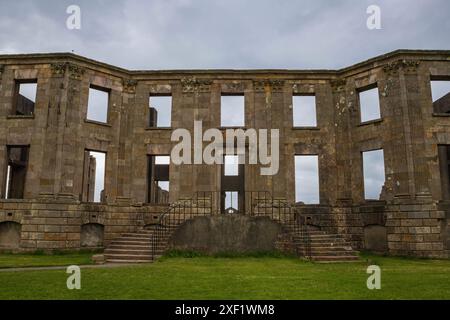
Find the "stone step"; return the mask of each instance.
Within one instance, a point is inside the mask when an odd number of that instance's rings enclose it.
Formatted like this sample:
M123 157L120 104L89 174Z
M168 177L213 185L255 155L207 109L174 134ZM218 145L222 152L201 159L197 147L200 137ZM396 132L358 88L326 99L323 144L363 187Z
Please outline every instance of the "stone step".
M125 254L127 253L121 254L113 254L105 253L105 257L107 261L111 260L112 259L133 260L152 260L152 255L150 254Z
M337 262L354 261L358 261L360 257L356 256L336 256L324 255L322 256L315 256L311 257L313 261L322 262Z
M293 236L293 239L306 240L314 241L325 240L341 240L345 241L346 239L342 237L328 236Z
M127 237L130 236L138 236L151 237L154 233L154 231L150 232L143 232L129 233L125 233L121 235Z
M104 250L104 254L106 255L113 254L120 254L147 255L151 255L151 249L134 249L128 248L124 249L108 248Z
M161 227L159 226L161 225L153 225L146 227L146 229L142 229L142 230L149 231L153 231ZM164 229L175 229L180 225L168 225L164 227L166 228Z
M139 236L133 235L135 236L128 235L130 236L124 236L120 237L121 239L128 240L139 240L148 241L152 239L154 237L150 236Z
M309 241L308 246L313 247L327 247L334 248L343 247L347 247L351 248L351 245L347 242L335 241L337 242L329 241L331 242L323 241L318 241L316 242L310 242ZM294 241L294 243L298 246L305 246L306 244L306 242L302 241Z
M157 249L161 248L165 248L168 246L167 242L163 242L161 243L150 244L144 245L132 245L120 244L116 244L112 246L108 246L105 250L110 249L108 248L117 249L122 249L141 250L152 250L153 248Z
M150 248L156 246L156 247L161 246L167 246L168 242L169 241L159 241L155 243L154 243L150 241L125 241L117 240L109 245L107 248L109 248L112 246L116 247L117 246L125 247L129 248L138 247Z
M297 228L288 226L286 229L292 232L298 233L305 232L308 234L321 235L327 234L326 231L318 230L307 230L302 231L301 228Z
M310 251L309 254L312 258L316 257L325 256L348 256L357 256L354 252L348 251Z
M104 250L111 249L123 249L142 250L146 250L146 249L150 250L150 248L154 245L145 244L147 245L119 245L113 244L109 246ZM167 245L165 244L155 244L158 246L164 247Z
M120 259L107 259L106 262L111 263L123 263L127 264L140 263L151 263L154 261L152 260L140 260L132 259L134 260ZM155 257L155 261L157 259L156 255Z
M151 234L155 231L152 229L141 229L136 232L132 232L126 233L123 234L137 234L135 233L140 234Z
M292 236L299 238L303 238L307 237L311 239L325 239L332 238L341 239L345 239L342 235L332 234L315 234L311 235L309 234L305 235L299 234L295 234Z
M119 239L111 242L111 245L144 245L149 246L151 245L151 241L147 241L131 240L127 240Z
M111 244L119 242L126 242L131 243L136 242L151 243L155 241L163 241L167 242L169 239L168 237L162 238L145 238L147 239L141 238L122 237L121 237L111 241Z
M314 251L340 251L338 252L347 251L354 252L354 251L351 247L339 246L311 246L310 249ZM297 246L297 248L302 249L305 247L303 246Z
M312 240L304 239L294 239L293 242L300 245L307 243L311 244L310 245L314 244L318 244L323 245L328 243L329 244L335 246L344 246L348 244L348 242L343 239L316 239Z

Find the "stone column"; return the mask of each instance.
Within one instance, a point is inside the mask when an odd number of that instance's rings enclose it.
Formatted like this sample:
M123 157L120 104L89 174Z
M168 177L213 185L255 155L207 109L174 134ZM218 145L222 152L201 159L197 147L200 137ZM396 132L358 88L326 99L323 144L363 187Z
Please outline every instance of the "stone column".
M59 149L63 143L60 123L61 117L61 108L66 106L67 98L67 90L68 86L67 63L55 63L51 65L51 78L49 78L48 88L45 92L48 97L47 111L45 115L43 126L45 134L42 140L39 144L42 149L42 168L40 176L40 196L49 197L53 197L61 187L55 183L59 180L56 168L61 168L61 159L57 159Z
M60 101L58 131L55 174L56 186L55 192L60 197L74 199L79 199L79 194L80 190L75 190L75 179L79 179L76 175L78 165L83 163L84 154L78 154L82 125L84 117L82 94L87 96L88 92L88 82L83 76L85 72L84 68L72 63L68 64L67 96L63 96Z
M336 165L337 169L335 173L337 176L337 201L346 202L351 201L353 195L352 188L352 168L351 145L351 126L350 111L348 107L348 103L346 93L346 80L341 78L331 81L331 88L333 92L334 99L333 100L335 116L336 154Z
M133 133L132 121L136 102L136 91L137 81L132 79L123 79L123 83L122 104L120 112L120 119L119 124L120 130L118 151L117 182L117 197L127 202L131 197L131 185L132 181L131 177L132 167L132 144L129 137L131 137Z

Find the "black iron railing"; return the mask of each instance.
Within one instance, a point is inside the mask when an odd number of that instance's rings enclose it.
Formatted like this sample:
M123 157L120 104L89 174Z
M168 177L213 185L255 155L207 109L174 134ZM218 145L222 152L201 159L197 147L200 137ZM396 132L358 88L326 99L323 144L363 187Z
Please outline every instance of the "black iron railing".
M214 213L213 206L213 192L205 191L198 191L190 198L182 198L171 204L165 212L159 216L158 220L154 227L152 235L151 252L152 259L155 259L158 255L162 254L174 230L179 226L186 221L194 218L200 216L210 215Z
M307 258L311 258L311 241L306 219L306 217L302 215L296 207L283 198L275 198L267 191L259 192L261 191L249 191L246 195L246 201L248 210L247 214L254 216L267 216L281 224L284 228L286 232L293 240L302 242L300 247L296 246L296 252L297 256L302 256Z
M222 192L210 191L199 191L189 198L182 198L172 204L164 213L160 215L153 229L152 237L151 250L153 260L164 251L172 234L176 228L186 221L199 216L211 215L221 213L223 206L221 204L224 200ZM237 213L253 216L266 216L279 223L283 226L285 233L301 242L302 246L297 253L298 256L310 257L310 238L305 218L300 213L297 208L284 199L272 197L270 193L266 191L246 191L244 197L244 205L239 205L240 209Z

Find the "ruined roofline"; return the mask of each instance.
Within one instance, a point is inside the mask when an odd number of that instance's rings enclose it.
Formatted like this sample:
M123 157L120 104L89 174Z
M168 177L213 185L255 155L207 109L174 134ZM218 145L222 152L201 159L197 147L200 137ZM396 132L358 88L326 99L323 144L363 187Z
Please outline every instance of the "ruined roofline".
M225 75L261 75L265 74L280 75L294 75L298 74L307 75L327 75L332 78L342 76L359 70L360 69L365 70L384 65L391 60L414 58L421 60L450 61L450 50L421 50L400 49L374 57L364 61L339 69L189 69L145 70L130 70L88 58L83 56L68 52L44 53L16 54L0 54L0 64L6 65L15 63L15 60L22 60L22 64L35 64L37 61L24 61L29 59L33 60L37 60L41 63L68 62L77 62L130 76L144 76L148 74L157 75L216 75L220 74Z

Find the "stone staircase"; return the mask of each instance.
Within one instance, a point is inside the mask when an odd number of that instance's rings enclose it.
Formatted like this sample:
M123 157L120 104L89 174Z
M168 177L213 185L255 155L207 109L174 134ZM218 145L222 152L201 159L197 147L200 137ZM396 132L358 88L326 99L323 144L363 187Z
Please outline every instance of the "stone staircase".
M111 242L104 252L105 261L109 263L147 263L152 262L161 256L166 249L170 235L165 235L155 244L156 252L152 257L153 239L154 228L149 229L143 229L137 232L131 233L126 233Z
M150 226L133 233L126 233L111 242L104 252L105 261L109 263L147 263L157 259L165 252L168 246L168 242L176 228L184 222L198 216L211 215L211 198L198 196L195 199L183 198L172 204L167 212L161 216L163 226L152 224L147 224ZM156 252L152 252L154 248Z
M157 259L164 253L168 246L168 242L175 228L171 231L161 236L155 245L156 250L155 255L152 255L154 226L150 228L131 233L126 233L111 242L104 252L105 261L109 263L150 263ZM299 233L290 233L289 241L291 246L295 247L297 253L301 256L309 258L313 261L325 263L328 262L339 262L356 261L359 259L357 251L353 250L350 244L342 235L336 234L332 234L319 230L308 230L307 234L307 238Z
M299 226L292 218L297 213L295 207L283 198L265 198L261 199L256 199L256 205L253 214L257 216L268 216L273 220L283 225L285 232L278 242L277 247L300 256L319 262L342 262L359 260L358 252L352 249L351 245L342 235L329 233L325 231L317 229L304 220L303 230L298 230Z
M309 257L312 261L321 262L340 262L355 261L359 260L358 251L353 250L349 242L340 234L331 234L321 230L308 230L306 238L298 233L291 236L294 245L300 255ZM305 240L310 241L308 246Z
M148 263L160 257L168 247L168 242L176 228L184 222L196 217L213 214L211 205L211 198L203 197L198 197L194 200L190 199L182 199L171 205L170 210L163 215L163 226L152 224L148 227L132 233L126 233L111 242L104 252L105 261L109 263ZM357 251L353 250L349 242L341 234L333 234L320 230L315 229L309 225L301 232L292 219L294 213L292 207L284 200L265 199L257 199L257 204L252 212L252 216L267 216L284 226L285 231L278 242L281 248L288 248L289 251L317 262L339 262L354 261L359 259Z

